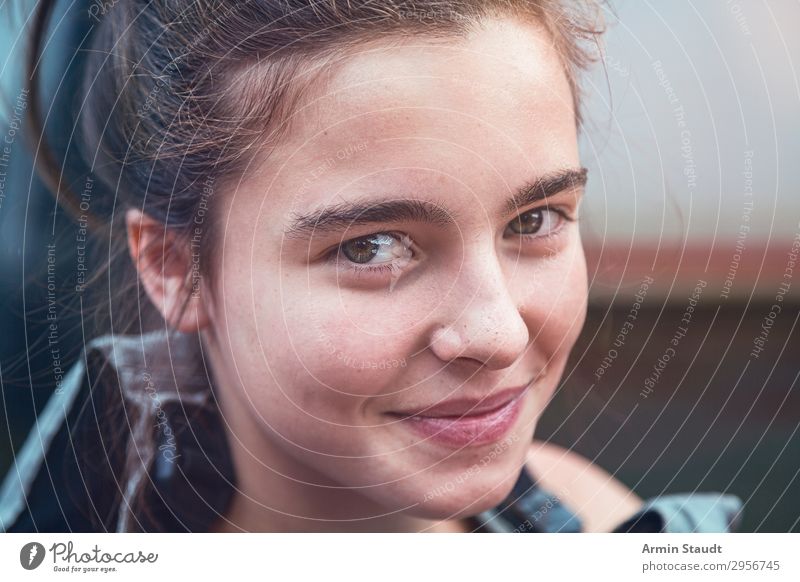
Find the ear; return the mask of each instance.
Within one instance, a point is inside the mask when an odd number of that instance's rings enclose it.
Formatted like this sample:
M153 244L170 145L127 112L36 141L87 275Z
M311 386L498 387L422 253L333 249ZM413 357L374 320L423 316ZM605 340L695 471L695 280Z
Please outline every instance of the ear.
M182 332L198 332L209 325L208 309L203 301L200 281L193 282L191 249L188 244L182 243L174 232L162 223L135 209L129 209L125 216L129 250L140 280L149 298L172 328Z

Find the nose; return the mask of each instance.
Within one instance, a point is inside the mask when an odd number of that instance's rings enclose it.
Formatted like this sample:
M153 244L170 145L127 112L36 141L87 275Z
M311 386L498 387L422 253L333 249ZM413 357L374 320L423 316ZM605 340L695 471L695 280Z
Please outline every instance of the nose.
M445 300L440 306L439 315L430 336L430 347L434 354L443 361L448 363L460 360L472 360L490 369L498 370L510 367L518 360L528 346L530 337L528 328L518 306L514 300L496 258L492 256L477 260L478 264L468 271L466 263L462 263L458 281L451 289L450 301Z

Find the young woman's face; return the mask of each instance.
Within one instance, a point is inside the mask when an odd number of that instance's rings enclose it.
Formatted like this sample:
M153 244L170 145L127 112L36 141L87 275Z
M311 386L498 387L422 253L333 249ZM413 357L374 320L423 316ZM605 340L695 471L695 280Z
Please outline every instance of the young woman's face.
M212 364L234 440L256 462L302 482L349 488L389 511L404 510L414 515L438 519L473 514L501 502L518 476L539 417L557 385L584 320L587 284L577 219L582 183L570 87L546 34L530 24L493 20L464 40L445 42L408 41L362 51L337 70L317 101L300 108L283 143L233 191L219 192L221 262L207 337L212 349ZM476 411L500 406L526 386L518 399L494 414Z

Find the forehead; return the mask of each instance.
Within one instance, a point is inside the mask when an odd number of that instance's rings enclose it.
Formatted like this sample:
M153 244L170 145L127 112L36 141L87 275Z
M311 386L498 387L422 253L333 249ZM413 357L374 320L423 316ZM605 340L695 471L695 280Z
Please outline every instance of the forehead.
M476 185L489 179L508 180L510 188L552 169L576 165L577 145L572 96L562 65L548 35L538 26L511 20L488 20L462 38L426 40L419 37L362 45L332 70L319 91L297 107L288 135L266 164L284 175L276 178L276 185L292 182L293 204L302 203L306 193L319 192L315 186L325 185L322 201L355 181L366 185L390 178L410 185L416 181L429 182L433 175L440 181ZM304 183L303 196L298 196L297 181Z

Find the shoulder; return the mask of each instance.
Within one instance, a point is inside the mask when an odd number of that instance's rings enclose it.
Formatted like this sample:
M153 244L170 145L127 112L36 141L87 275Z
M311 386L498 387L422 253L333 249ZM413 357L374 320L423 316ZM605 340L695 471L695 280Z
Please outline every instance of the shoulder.
M558 498L561 503L579 517L586 532L608 532L641 508L644 501L605 470L579 454L555 444L534 440L528 452L526 466L540 485Z

